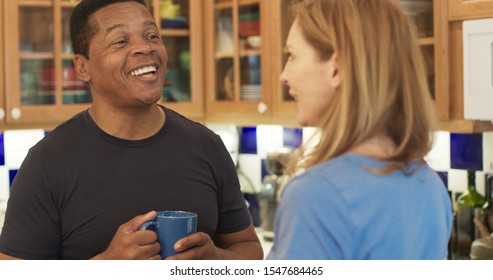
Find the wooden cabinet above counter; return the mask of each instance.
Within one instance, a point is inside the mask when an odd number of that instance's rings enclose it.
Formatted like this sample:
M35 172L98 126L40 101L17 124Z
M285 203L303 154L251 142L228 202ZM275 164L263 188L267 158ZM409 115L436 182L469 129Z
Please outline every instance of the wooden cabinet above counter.
M296 104L278 80L287 57L284 47L290 25L288 0L147 0L148 6L156 19L169 53L168 77L163 87L163 98L161 103L197 121L211 123L234 123L240 125L273 124L296 126ZM71 63L72 56L68 35L68 19L78 0L2 0L0 30L0 106L1 128L26 127L52 127L80 111L90 106L90 91L74 75ZM491 122L464 121L463 108L462 40L461 23L466 18L493 17L493 0L435 0L413 1L396 0L405 9L415 1L431 8L431 28L419 33L418 41L428 65L427 73L435 104L440 130L468 133L493 130ZM411 11L407 11L413 21L424 20ZM172 12L164 6L173 6Z

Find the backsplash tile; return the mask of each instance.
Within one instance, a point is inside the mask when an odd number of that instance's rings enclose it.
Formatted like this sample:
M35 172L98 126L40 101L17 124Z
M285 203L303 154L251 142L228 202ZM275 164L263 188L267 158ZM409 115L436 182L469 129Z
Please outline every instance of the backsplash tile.
M257 154L257 128L255 127L244 127L240 129L240 154Z
M483 141L482 134L463 134L451 133L450 135L451 147L450 151L451 161L451 168L456 169L463 169L482 170L483 166Z
M283 148L284 134L283 127L279 125L258 125L257 128L257 149L258 147L257 153L262 157L260 158L265 158L267 153L276 151Z
M284 128L283 131L283 146L286 147L295 148L299 148L303 141L303 130L300 128Z
M10 185L8 172L8 168L4 166L0 166L0 211L4 211L6 208L7 201L10 193Z
M442 171L437 171L437 173L443 182L446 187L447 185L447 190L448 188L448 172Z
M260 190L260 186L262 179L261 163L261 159L259 155L247 154L239 154L239 168L245 177L246 178L239 177L241 188L243 192L249 192L247 193L257 192Z
M484 172L489 172L489 173L493 172L493 132L485 132L487 133L483 133L483 169Z
M4 140L4 134L2 133L0 133L0 166L1 166L5 165L5 157Z
M8 170L9 180L9 186L11 186L14 179L18 171L18 169L10 169Z
M430 167L437 171L446 171L451 168L450 153L450 132L435 132L434 135L434 139L432 148L425 158Z
M11 168L19 168L21 164L28 152L30 148L43 138L44 138L45 134L44 130L38 129L34 129L32 130L9 130L4 132L4 146L6 147L5 152L5 165Z

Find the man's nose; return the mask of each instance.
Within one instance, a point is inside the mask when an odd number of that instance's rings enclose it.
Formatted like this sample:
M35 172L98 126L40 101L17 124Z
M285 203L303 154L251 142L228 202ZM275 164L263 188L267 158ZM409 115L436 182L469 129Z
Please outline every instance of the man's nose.
M153 45L149 41L142 39L141 39L136 42L135 43L134 50L134 54L148 54L153 52L154 50L154 49Z

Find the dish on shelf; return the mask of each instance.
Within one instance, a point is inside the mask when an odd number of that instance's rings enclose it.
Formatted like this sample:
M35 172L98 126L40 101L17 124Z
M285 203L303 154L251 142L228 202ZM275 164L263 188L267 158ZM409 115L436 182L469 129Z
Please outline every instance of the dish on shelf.
M165 18L161 19L161 26L162 28L177 29L187 28L188 26L187 18L186 17L182 17L178 16L177 17L169 18Z
M219 91L223 93L223 96L220 96L220 99L225 100L232 100L234 97L234 74L233 67L229 67L225 72L223 79L223 81Z
M260 48L261 44L261 36L255 35L253 36L251 36L247 37L247 41L249 45L250 46L255 49L256 49Z

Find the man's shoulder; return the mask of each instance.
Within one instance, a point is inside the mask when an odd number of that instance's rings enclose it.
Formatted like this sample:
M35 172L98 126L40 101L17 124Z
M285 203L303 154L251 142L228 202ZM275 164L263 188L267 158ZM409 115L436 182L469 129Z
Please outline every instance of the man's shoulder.
M51 147L60 149L64 146L63 143L69 141L74 141L74 139L77 139L78 135L85 133L83 127L84 117L85 111L77 114L60 124L52 130L47 132L46 136L37 143L33 148L34 150L42 148L43 149Z
M167 119L171 124L175 128L182 128L185 132L193 134L212 135L217 135L213 131L208 128L203 124L190 119L183 115L167 107L163 107L166 113Z

